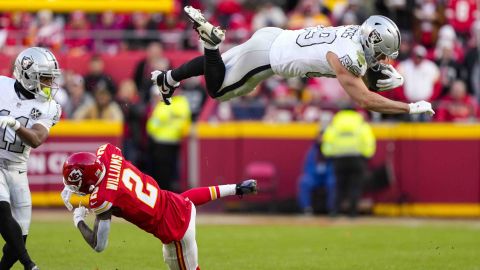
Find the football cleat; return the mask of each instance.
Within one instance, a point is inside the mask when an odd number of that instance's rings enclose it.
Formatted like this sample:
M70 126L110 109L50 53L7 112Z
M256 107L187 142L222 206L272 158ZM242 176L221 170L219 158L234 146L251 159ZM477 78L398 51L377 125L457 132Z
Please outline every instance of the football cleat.
M156 86L160 93L166 105L170 105L171 103L171 98L175 90L179 85L181 83L178 83L174 85L173 86L168 84L166 77L167 72L165 71L156 70L150 73L152 75L151 79Z
M239 195L241 198L243 195L250 194L257 194L257 181L253 179L248 179L250 180L246 180L236 185L236 195Z
M185 6L184 10L189 19L194 23L193 29L200 35L200 39L212 46L216 46L220 44L225 38L225 30L223 30L218 27L213 26L212 24L207 21L201 11L190 6Z

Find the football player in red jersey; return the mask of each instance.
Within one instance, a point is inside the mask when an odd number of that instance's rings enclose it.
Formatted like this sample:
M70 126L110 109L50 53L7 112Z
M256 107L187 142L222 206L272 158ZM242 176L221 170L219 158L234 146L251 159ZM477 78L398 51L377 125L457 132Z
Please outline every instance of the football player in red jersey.
M75 153L68 157L63 165L63 178L65 186L62 196L68 209L72 209L69 200L71 193L83 195L90 194L89 207L96 215L95 225L92 231L84 221L88 209L82 206L74 210L73 220L75 225L80 231L87 243L98 252L103 251L107 245L112 215L123 218L160 239L164 245L163 250L164 259L170 269L189 270L200 269L198 265L198 252L195 237L195 224L196 212L195 207L220 197L234 195L257 194L257 180L246 180L239 184L224 185L195 188L179 194L160 189L153 178L143 173L122 156L120 149L110 144L99 146L96 154L84 152Z

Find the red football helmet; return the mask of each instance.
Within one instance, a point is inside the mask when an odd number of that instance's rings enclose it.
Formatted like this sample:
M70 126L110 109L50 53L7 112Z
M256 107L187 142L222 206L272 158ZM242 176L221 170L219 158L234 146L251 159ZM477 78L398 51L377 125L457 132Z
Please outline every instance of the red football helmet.
M71 155L66 159L63 165L63 183L73 192L81 195L90 194L93 190L102 180L105 174L105 166L93 153L83 152L79 152Z

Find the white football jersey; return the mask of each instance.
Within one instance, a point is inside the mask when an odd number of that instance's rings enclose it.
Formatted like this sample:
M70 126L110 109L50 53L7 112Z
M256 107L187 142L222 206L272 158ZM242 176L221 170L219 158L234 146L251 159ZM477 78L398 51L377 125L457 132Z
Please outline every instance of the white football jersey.
M1 91L0 98L0 116L11 116L20 122L23 127L30 128L35 124L40 124L49 130L53 125L57 123L60 118L61 110L60 106L53 100L42 102L36 99L27 99L29 100L20 99L14 88L15 79L3 76L0 76L0 87ZM0 129L0 159L4 159L20 163L26 163L30 153L31 147L22 142L19 136L17 136L14 130L9 127L5 129Z
M277 74L283 77L335 77L335 73L331 68L326 58L328 52L330 51L336 54L339 58L341 62L350 72L356 76L363 76L367 69L364 52L360 42L359 29L359 25L346 25L348 26L328 27L319 26L307 28L299 30L284 30L276 39L272 45L270 53L270 63L273 71Z

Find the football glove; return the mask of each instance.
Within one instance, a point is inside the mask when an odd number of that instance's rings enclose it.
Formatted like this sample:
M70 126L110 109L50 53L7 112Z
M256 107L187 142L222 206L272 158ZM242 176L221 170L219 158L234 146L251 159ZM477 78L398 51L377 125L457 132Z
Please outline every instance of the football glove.
M409 106L410 109L409 113L412 114L426 113L430 115L431 115L435 114L430 103L425 101L418 101L420 102L410 103Z
M376 85L379 89L379 91L384 91L399 87L399 86L403 85L404 80L402 76L390 65L383 65L384 68L382 69L381 73L389 77L386 79L381 79L377 81Z
M15 131L19 129L21 125L19 121L18 121L14 118L10 116L0 116L0 126L3 130L4 129L8 126L12 128Z
M78 227L78 225L80 221L84 221L88 213L88 209L87 208L83 206L80 206L74 210L73 215L73 221L75 226Z
M66 207L69 211L72 211L73 209L73 207L71 203L70 204L70 199L72 195L72 191L67 187L64 187L64 188L61 193L61 196L64 203Z

